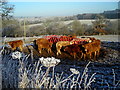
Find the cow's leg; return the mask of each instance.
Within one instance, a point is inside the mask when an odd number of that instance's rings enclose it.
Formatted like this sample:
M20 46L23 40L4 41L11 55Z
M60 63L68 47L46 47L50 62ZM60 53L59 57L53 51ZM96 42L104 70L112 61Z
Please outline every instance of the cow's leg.
M97 55L99 58L100 52L100 50L97 51Z
M59 49L57 52L57 55L61 54L61 51Z
M39 50L40 55L41 54L41 50Z
M91 60L92 53L89 53L89 57Z
M51 53L52 52L50 47L48 50L48 53Z
M58 51L57 50L57 55L59 55Z
M17 47L12 47L12 51L14 51L16 48Z
M23 52L23 47L22 46L19 47L21 52L22 50Z
M41 55L41 52L42 48L38 46L38 50Z
M76 54L77 53L73 52L74 60L76 58Z
M61 47L59 46L57 49L57 55L61 54L61 50L60 52Z
M60 52L58 48L57 49L57 55L59 55L59 51Z
M98 58L97 57L97 51L95 51L94 54L94 59Z
M84 58L84 54L82 52L81 55L80 59L82 59L83 56Z
M86 55L88 54L83 54L83 58L86 59Z

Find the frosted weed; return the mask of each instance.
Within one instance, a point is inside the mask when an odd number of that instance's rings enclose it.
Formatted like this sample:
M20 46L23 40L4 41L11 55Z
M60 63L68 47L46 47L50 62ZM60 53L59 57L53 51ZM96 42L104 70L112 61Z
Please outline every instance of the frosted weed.
M43 66L48 67L53 67L57 65L59 62L60 64L60 59L55 59L54 57L48 58L50 57L46 58L42 57L38 59L40 60L40 61Z
M14 52L13 52L11 56L12 56L12 59L20 59L22 57L22 53L18 51Z
M79 74L79 71L74 68L70 68L70 71L74 74Z

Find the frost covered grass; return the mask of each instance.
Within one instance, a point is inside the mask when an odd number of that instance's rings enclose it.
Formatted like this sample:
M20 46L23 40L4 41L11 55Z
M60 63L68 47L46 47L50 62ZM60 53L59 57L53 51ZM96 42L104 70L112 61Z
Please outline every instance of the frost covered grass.
M38 60L33 63L34 62L30 62L30 59L33 59L32 56L33 58L32 54L26 55L23 53L16 51L17 52L12 52L8 50L4 49L4 46L3 48L0 52L0 57L2 57L2 84L3 88L42 88L40 89L46 88L51 89L56 88L60 89L61 88L66 89L66 88L70 89L72 88L89 89L93 87L92 84L93 82L94 84L97 78L95 78L96 74L97 73L92 73L90 76L88 67L90 64L90 62L88 63L82 72L74 68L69 68L71 74L70 74L66 76L64 72L60 73L55 72L55 68L60 64L61 60L53 57L48 57L46 58L42 57L38 59ZM119 85L120 81L116 82L115 81L115 73L113 69L114 76L113 74L114 81L113 79L113 83L115 89L118 85ZM106 83L108 86L109 89L111 87L109 83L108 84L106 80Z
M112 69L113 75L113 79L111 84L109 84L105 79L105 82L110 90L111 88L116 89L118 89L116 88L120 86L120 81L119 79L116 83L116 75L114 69Z
M63 72L60 74L56 73L55 71L55 67L60 63L60 59L57 59L53 57L45 58L43 57L39 58L39 60L34 63L29 63L28 58L31 57L30 54L28 55L23 54L17 51L15 52L10 52L6 50L3 48L0 52L0 54L2 58L2 77L3 85L2 83L3 88L79 88L86 89L91 87L91 83L95 82L95 77L94 77L96 73L94 73L89 79L88 76L89 76L87 72L88 72L88 65L90 64L89 62L85 68L83 73L80 73L78 69L77 71L75 68L70 68L70 70L72 74L67 77L64 76L64 72ZM43 69L44 68L46 69Z

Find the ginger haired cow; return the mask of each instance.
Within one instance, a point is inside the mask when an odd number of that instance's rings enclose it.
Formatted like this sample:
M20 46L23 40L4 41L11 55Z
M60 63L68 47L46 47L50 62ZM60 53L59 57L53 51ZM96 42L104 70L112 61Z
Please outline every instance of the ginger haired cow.
M56 43L57 55L61 54L61 53L60 49L64 46L66 46L72 44L70 41L59 41Z
M40 54L43 48L46 49L47 49L48 53L51 53L52 42L51 44L47 39L42 38L38 38L40 39L35 40L35 44L38 46L38 50Z
M84 54L84 60L88 54L89 56L90 60L92 56L92 53L94 53L94 57L98 56L100 51L101 45L100 47L101 43L100 40L94 40L93 42L82 45L82 47L85 49L82 51L86 52Z
M21 52L23 49L23 41L21 40L17 40L15 41L11 41L7 43L11 46L12 50L17 50L15 49L19 48Z

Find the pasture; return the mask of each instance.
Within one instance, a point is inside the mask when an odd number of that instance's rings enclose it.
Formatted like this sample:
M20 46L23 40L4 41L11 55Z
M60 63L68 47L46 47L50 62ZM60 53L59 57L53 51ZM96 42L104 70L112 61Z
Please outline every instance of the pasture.
M42 84L40 82L41 88L51 88L56 85L56 77L58 76L54 77L53 75L57 75L57 74L61 75L63 72L63 76L60 77L62 78L61 82L65 82L60 85L59 84L57 88L64 88L66 87L71 88L75 88L75 87L84 89L93 88L104 88L108 89L113 88L120 88L120 75L119 77L120 71L120 59L119 55L120 51L120 43L118 39L118 35L97 35L95 36L91 36L89 37L94 37L101 40L101 45L100 56L95 60L85 59L87 60L77 58L75 59L70 55L67 53L63 51L62 50L62 54L57 56L56 53L57 53L56 50L53 50L52 53L48 53L46 50L42 50L42 52L41 54L37 51L32 42L33 40L37 38L41 38L43 36L35 37L26 37L25 40L25 44L22 53L27 56L25 57L24 57L18 62L20 60L16 59L15 60L11 58L11 53L12 53L9 46L7 45L3 45L9 47L4 49L3 51L1 50L2 65L0 65L1 66L3 70L3 74L1 75L5 75L7 76L2 76L3 78L3 85L5 88L12 87L18 87L20 85L24 86L24 88L35 88L39 87L39 83L37 81L36 83L36 87L33 84L33 87L29 85L32 85L32 79L38 80L40 80L34 77L38 76L39 78L38 71L41 69L40 66L39 58L43 57L45 58L49 57L53 57L57 59L60 59L60 63L53 68L55 69L49 68L51 69L47 69L44 67L43 66L41 71L43 71L42 75L44 76L44 72L48 73L50 74L47 74L46 78L48 77L50 78L50 82L48 79L49 84L46 83ZM71 75L70 68L73 68L79 71L80 74L77 77L77 74L73 74L75 75L72 77L69 75ZM20 38L22 37L18 38L6 38L5 40L6 42L11 41L22 39L22 40L25 38ZM29 65L32 66L33 71L31 71L34 78L31 79L30 77L31 73L28 71L30 70ZM20 81L15 79L15 77L18 79L19 79L19 75L20 75L24 76L20 78L22 83L21 85L20 82ZM76 81L75 83L76 78L80 79L82 80L78 80L79 84L77 85ZM51 83L52 78L54 82L54 85L51 85L52 81ZM91 80L95 79L94 82L88 82ZM26 79L29 82L23 83L24 82L25 82ZM34 70L37 70L36 73L32 73L35 72ZM10 73L11 71L11 75L6 75ZM28 77L27 78L25 74L27 74ZM26 83L27 83L28 86L25 86ZM19 69L21 70L23 71L19 71ZM15 64L16 65L11 65L13 64ZM11 69L9 69L10 67L11 66ZM77 37L80 38L80 36ZM15 73L17 74L15 75L14 73ZM69 76L71 77L69 78L68 78ZM66 82L63 81L66 80ZM18 70L16 69L19 68ZM51 77L53 76L54 78ZM9 79L4 79L7 78ZM93 74L93 78L92 76ZM55 78L55 82L54 80Z

